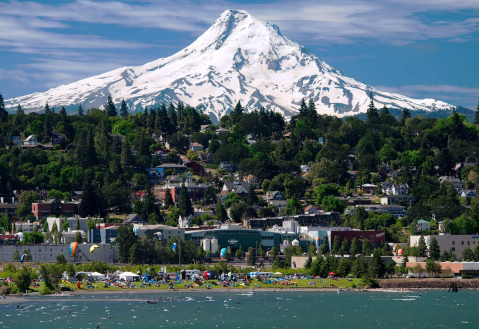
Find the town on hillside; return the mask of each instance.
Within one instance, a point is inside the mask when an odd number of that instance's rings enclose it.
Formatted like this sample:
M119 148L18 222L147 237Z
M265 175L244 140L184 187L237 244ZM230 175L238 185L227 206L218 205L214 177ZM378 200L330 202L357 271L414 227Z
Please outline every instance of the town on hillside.
M479 166L479 114L472 123L455 111L447 118L415 117L405 108L398 117L392 115L387 107L377 109L371 94L366 121L355 117L342 118L318 114L313 100L303 100L296 115L286 120L282 115L262 108L248 113L240 102L215 124L201 110L181 103L145 107L143 112L132 114L124 101L114 105L111 96L101 109L79 107L77 113L68 115L65 108L53 108L46 104L43 113L24 113L20 103L15 113L7 113L0 94L0 262L16 264L32 263L74 265L78 272L94 263L106 272L104 265L170 265L209 269L216 273L239 272L246 267L253 271L302 273L315 277L333 276L375 279L386 277L479 277Z

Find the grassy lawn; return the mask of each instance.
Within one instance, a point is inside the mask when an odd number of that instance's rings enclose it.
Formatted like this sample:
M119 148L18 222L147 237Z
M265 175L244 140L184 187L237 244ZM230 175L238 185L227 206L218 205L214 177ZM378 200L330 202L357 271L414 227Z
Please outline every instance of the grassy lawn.
M341 288L350 288L354 286L360 286L360 279L352 279L352 281L348 281L345 279L341 279L338 281L330 279L322 280L327 282L324 286L319 280L299 279L301 280L294 280L297 284L297 286L291 285L272 284L266 283L260 283L256 280L253 280L249 288L255 288L257 283L262 288L269 288L273 289L286 288L286 289L298 287L305 288L322 288L324 287L329 288L331 283L334 287ZM81 289L87 291L89 290L94 291L121 291L125 289L118 287L111 287L105 288L101 282L96 282L92 284L96 288L90 289L87 288ZM168 290L168 284L163 284L158 287L154 285L143 287L145 288L140 287L141 282L134 282L134 284L138 290ZM62 282L61 284L74 290L78 290L77 286L68 282ZM174 285L175 289L190 289L185 287L185 283ZM205 290L207 289L205 285L200 286L193 289ZM244 289L244 286L238 286L236 287L227 287L230 289ZM212 285L212 289L224 288L222 286ZM310 285L310 282L316 282L316 285ZM126 290L137 290L130 288Z

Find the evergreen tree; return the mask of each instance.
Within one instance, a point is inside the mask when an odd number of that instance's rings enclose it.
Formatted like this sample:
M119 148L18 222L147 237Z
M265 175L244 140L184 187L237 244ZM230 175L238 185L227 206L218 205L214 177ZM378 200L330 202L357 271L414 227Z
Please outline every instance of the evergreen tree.
M122 118L126 118L128 115L128 109L126 103L124 99L122 99L120 107L120 115Z
M247 265L252 266L254 266L256 263L256 255L255 251L251 246L248 250Z
M156 133L159 137L160 134L164 138L172 133L172 126L170 120L168 116L168 113L164 104L162 104L156 116L155 121L154 128L155 126Z
M401 115L401 122L404 126L406 119L411 118L411 114L409 109L405 108L403 108Z
M378 248L374 250L373 256L371 260L368 265L368 273L370 277L376 278L380 278L384 276L385 270L385 266L381 258L381 250L382 249Z
M173 104L171 102L168 108L168 116L170 121L171 127L171 134L175 134L177 132L178 126L178 122L177 113Z
M257 198L253 184L250 184L248 194L246 199L246 203L250 206L251 206L258 202L258 198Z
M390 113L388 108L385 104L381 110L380 109L380 113L381 117L383 115L390 114Z
M64 117L65 116L67 115L66 110L64 106L62 106L60 110L59 114Z
M301 102L301 103L299 111L299 116L301 117L306 117L309 111L308 105L307 107L304 97Z
M312 265L313 262L311 254L310 256L309 254L308 258L305 263L304 266L305 269L310 269Z
M360 253L361 250L359 244L358 240L355 238L353 238L351 243L350 254L354 256Z
M76 148L75 149L76 159L79 165L85 168L89 168L96 164L96 155L94 147L93 132L89 129L82 129L80 133L78 134L79 136Z
M421 235L421 236L418 243L418 257L427 257L427 246L425 241L424 236Z
M169 188L167 188L165 193L164 204L165 209L169 209L169 207L174 205L174 202Z
M1 93L0 96L0 122L6 122L8 118L8 113L5 108L4 99Z
M205 196L203 200L203 204L206 205L210 205L214 204L217 199L217 197L215 189L213 186L214 185L208 185L205 192Z
M478 103L477 110L475 114L474 120L474 124L479 125L479 101Z
M46 104L44 108L45 114L47 115L51 113L50 107L49 106L47 101Z
M370 103L367 110L367 115L368 121L373 120L371 119L379 116L378 113L377 109L374 104L374 101L372 92L370 92Z
M75 230L79 230L80 228L79 218L76 219Z
M348 241L346 237L342 243L341 247L339 251L340 254L343 255L349 254L350 250L350 246Z
M182 217L185 217L193 214L193 208L191 202L191 200L189 196L184 182L183 182L180 189L179 196L179 200L178 204L179 212Z
M84 115L84 111L81 104L79 104L78 111L78 116L82 116Z
M238 123L240 120L240 119L244 113L244 109L240 101L239 100L234 109L230 115L231 119L234 124Z
M127 138L126 137L123 141L121 151L121 166L124 173L128 172L133 162L131 151L131 148Z
M105 107L105 112L107 117L117 116L118 113L117 112L115 104L113 102L112 97L113 96L109 95L107 101L107 102L104 107Z
M354 277L360 277L367 273L367 267L368 265L366 261L363 257L357 257L353 262L351 268L351 272Z
M266 253L263 245L261 241L258 246L258 254L262 257L264 257Z
M439 259L440 255L440 249L436 238L432 237L430 243L429 254L429 258L430 258L436 261Z
M18 116L21 116L25 114L23 109L22 108L20 104L17 106L16 113Z
M339 236L335 236L334 239L332 250L332 254L335 255L339 255L340 250L341 246L341 241Z
M223 223L224 222L227 220L228 220L228 218L226 210L223 205L221 201L221 198L218 198L217 202L216 209L215 213L218 220Z
M373 252L373 248L371 243L368 239L364 239L363 242L362 249L362 253L367 256L371 255Z
M328 238L325 238L323 241L322 245L320 247L320 252L322 255L326 255L330 253L329 243Z
M87 182L83 185L83 189L82 198L79 207L79 213L81 217L95 216L100 215L101 218L101 213L99 197L96 193L94 188L91 183Z

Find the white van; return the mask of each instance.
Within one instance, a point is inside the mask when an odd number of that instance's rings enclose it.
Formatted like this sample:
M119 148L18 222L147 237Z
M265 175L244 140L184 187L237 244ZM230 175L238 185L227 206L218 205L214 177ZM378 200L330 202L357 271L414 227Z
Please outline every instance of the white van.
M186 270L185 273L186 271L186 276L192 278L192 279L197 277L201 275L199 274L202 273L198 270Z

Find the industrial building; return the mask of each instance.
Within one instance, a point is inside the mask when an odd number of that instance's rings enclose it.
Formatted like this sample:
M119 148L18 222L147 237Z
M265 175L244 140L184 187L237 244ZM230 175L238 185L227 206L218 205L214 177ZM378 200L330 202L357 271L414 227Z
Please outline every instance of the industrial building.
M253 229L257 229L264 230L269 227L273 227L275 225L282 226L284 221L289 221L293 220L298 222L299 225L304 226L330 226L331 222L335 222L338 226L342 220L339 212L324 212L326 213L314 214L305 214L293 216L267 217L269 218L252 218L243 220L243 224L246 228Z
M202 230L186 232L185 235L185 240L194 242L196 246L202 246L207 251L211 251L212 254L217 255L219 246L226 248L231 247L231 249L234 253L241 245L243 251L247 251L250 248L257 248L260 242L262 243L266 251L270 250L274 245L278 251L281 250L285 241L290 242L297 238L297 233L280 233L246 229L215 229L213 230Z
M451 250L455 254L458 259L462 254L467 247L474 249L479 243L479 235L457 235L441 234L439 235L425 235L424 237L428 250L429 250L430 243L432 238L436 238L441 254L444 250L448 251ZM412 235L410 238L410 246L418 246L420 235Z

